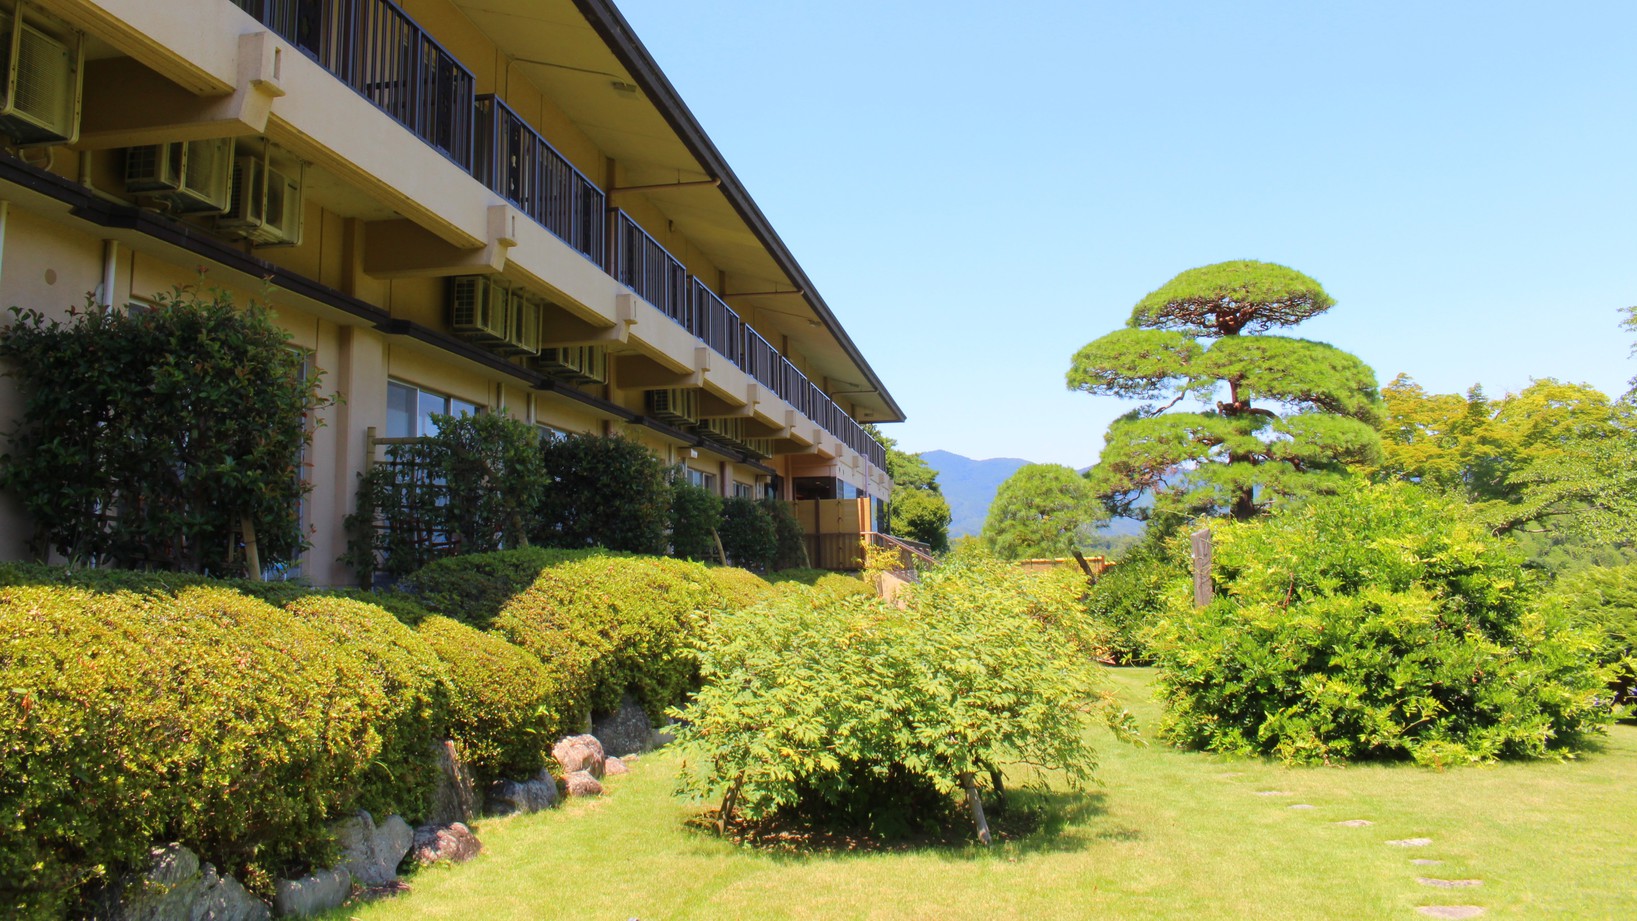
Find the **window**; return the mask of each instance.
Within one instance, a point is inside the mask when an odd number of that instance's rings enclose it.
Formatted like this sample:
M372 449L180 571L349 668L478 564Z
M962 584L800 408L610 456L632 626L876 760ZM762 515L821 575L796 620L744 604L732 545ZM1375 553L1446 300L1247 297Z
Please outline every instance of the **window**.
M688 482L693 485L701 487L714 494L717 492L717 476L689 467L687 471Z
M544 423L536 423L540 441L545 442L554 441L570 437L573 433L561 428Z
M753 498L754 492L752 484L742 482L736 480L733 484L733 496L737 498Z
M416 437L436 434L436 426L431 417L435 414L460 415L474 414L480 410L476 403L426 390L402 382L388 380L386 437Z

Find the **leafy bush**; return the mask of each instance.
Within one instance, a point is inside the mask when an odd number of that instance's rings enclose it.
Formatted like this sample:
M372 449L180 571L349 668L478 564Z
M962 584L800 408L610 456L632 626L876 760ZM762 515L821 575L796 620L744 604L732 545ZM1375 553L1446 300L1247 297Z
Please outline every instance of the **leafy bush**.
M1464 507L1406 485L1350 486L1334 497L1317 498L1251 523L1214 522L1216 601L1197 611L1182 588L1169 595L1174 607L1155 633L1160 690L1168 709L1163 729L1182 744L1224 752L1270 754L1287 761L1310 762L1369 757L1403 757L1438 765L1508 756L1539 757L1563 751L1600 721L1601 673L1586 660L1592 641L1550 606L1539 606L1521 565L1464 514Z
M224 292L212 291L207 300L188 287L157 297L153 309L135 313L88 308L63 324L35 312L13 308L14 321L0 333L0 358L7 362L23 396L21 422L0 462L0 486L14 495L36 525L35 552L52 549L71 560L224 574L244 571L243 521L252 522L263 564L291 561L304 546L296 512L303 491L295 467L310 438L306 420L321 404L318 375L304 373L304 360L259 304L239 310Z
M771 514L763 504L749 498L734 497L723 500L720 529L720 536L725 553L732 565L756 571L764 571L774 566L779 550L778 531Z
M776 591L772 583L762 577L743 569L732 567L709 566L706 571L721 601L721 606L729 610L737 610L751 607L764 600Z
M1099 577L1086 594L1086 609L1093 622L1094 644L1098 656L1119 665L1148 665L1153 661L1149 634L1166 608L1166 592L1176 591L1192 592L1176 580L1190 574L1189 560L1158 526L1151 524L1149 531L1117 564Z
M543 570L558 564L600 556L618 556L596 548L573 550L532 547L458 556L435 561L408 576L399 587L413 594L421 604L435 612L478 628L487 628L509 601L533 584Z
M767 569L784 570L802 568L809 565L804 530L790 503L775 499L765 499L760 502L772 521L775 536L773 556L767 565Z
M377 630L355 630L346 644L335 641L336 626L287 612L225 589L188 588L173 596L91 592L81 588L37 585L0 588L0 685L7 700L0 750L0 815L6 844L0 848L0 902L26 917L60 915L77 887L144 861L155 841L180 841L226 872L264 890L273 875L334 859L325 823L362 805L413 815L422 793L413 772L386 772L381 761L402 748L404 687L385 679L380 663L398 654L376 646ZM385 614L357 612L349 620L395 623ZM422 693L416 706L425 711L431 699Z
M1565 609L1576 622L1598 634L1596 662L1610 670L1610 688L1617 704L1628 707L1637 704L1637 563L1616 567L1582 569L1557 581L1553 591L1553 601Z
M722 498L703 488L677 479L672 484L670 515L670 554L675 557L698 561L718 561L715 532L721 520Z
M925 582L905 594L910 607L903 611L863 596L827 597L819 593L782 593L754 609L726 613L712 623L701 650L705 685L684 710L678 735L685 757L681 791L700 797L724 797L722 814L761 819L782 811L857 819L863 814L882 833L915 817L902 815L903 797L928 785L945 797L970 777L1011 763L1062 771L1072 783L1088 779L1095 763L1084 736L1083 713L1100 705L1091 665L1068 650L1056 621L1076 608L1028 577L994 565L950 564L928 574Z
M511 601L494 622L494 630L534 654L558 676L562 710L570 725L579 726L593 712L613 712L626 692L631 692L652 718L681 702L697 683L696 643L704 624L722 603L704 566L670 559L596 557L565 563L542 571L534 584Z
M539 519L530 535L534 542L548 546L575 549L594 546L640 554L662 555L667 549L666 531L671 489L662 462L640 443L623 437L575 434L541 443L542 459L550 482L545 489Z
M445 664L451 685L449 735L458 745L465 761L483 784L497 779L531 777L543 767L550 744L573 728L565 721L559 677L528 652L498 637L445 617L433 616L420 623L416 631Z

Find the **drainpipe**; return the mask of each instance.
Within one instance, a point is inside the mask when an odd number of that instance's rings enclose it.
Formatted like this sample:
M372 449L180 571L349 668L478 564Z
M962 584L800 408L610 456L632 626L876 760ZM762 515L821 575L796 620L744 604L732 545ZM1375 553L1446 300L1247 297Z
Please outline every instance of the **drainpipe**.
M114 239L105 240L104 266L102 288L102 306L106 312L112 313L115 306L113 293L116 275L119 244Z

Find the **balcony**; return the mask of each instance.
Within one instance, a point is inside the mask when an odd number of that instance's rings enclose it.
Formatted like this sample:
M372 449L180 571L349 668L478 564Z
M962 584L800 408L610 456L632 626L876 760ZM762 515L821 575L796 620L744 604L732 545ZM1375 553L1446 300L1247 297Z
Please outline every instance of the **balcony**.
M607 207L604 193L501 100L491 94L476 97L476 144L473 175L547 230L600 266L605 265Z

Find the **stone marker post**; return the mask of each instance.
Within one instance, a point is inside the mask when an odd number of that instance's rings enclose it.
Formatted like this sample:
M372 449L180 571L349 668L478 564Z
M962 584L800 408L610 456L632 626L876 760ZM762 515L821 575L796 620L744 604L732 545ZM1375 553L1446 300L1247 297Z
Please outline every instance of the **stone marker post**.
M1212 601L1214 594L1211 578L1212 552L1211 532L1207 527L1191 534L1191 540L1194 586L1194 599L1196 607L1204 607Z

